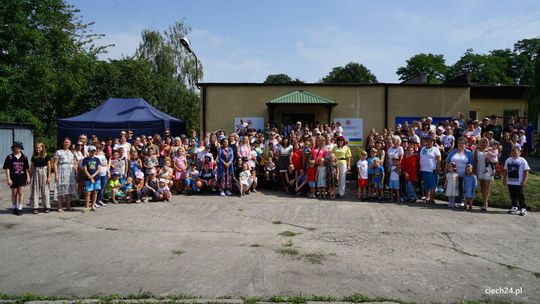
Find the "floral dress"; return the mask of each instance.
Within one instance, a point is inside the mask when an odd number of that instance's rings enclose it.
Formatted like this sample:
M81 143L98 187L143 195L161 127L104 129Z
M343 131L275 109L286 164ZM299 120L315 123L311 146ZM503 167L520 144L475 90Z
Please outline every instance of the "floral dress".
M58 172L55 173L58 175L58 180L55 184L54 195L54 199L57 200L59 196L71 195L73 199L77 199L77 184L75 171L74 164L74 155L71 151L67 150L57 150L54 157L58 160Z
M328 186L338 185L337 184L338 180L337 179L338 171L338 167L336 163L329 163L331 164L327 165L327 172L326 181Z
M218 169L218 185L221 190L232 190L232 182L234 174L234 155L232 149L228 146L227 149L220 148L218 152L219 156ZM227 169L224 164L230 162L231 162L231 166Z

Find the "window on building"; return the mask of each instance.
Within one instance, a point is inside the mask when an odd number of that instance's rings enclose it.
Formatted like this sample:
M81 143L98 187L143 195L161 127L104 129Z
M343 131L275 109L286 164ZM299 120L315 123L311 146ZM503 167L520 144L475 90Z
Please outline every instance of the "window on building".
M472 120L477 120L477 111L470 111L469 114L469 118Z

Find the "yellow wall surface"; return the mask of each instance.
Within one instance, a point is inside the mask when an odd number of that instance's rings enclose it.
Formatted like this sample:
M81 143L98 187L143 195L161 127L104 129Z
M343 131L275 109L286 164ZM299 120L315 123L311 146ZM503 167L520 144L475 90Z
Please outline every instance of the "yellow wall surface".
M518 110L518 116L524 116L524 112L528 102L524 99L475 99L470 100L471 105L470 107L470 111L477 111L477 119L481 120L485 116L490 116L494 114L500 117L504 116L504 111L514 110Z
M206 86L206 131L210 132L222 128L228 131L233 131L234 117L263 117L267 122L268 118L268 110L266 102L297 90L304 90L327 99L335 101L338 105L332 109L332 118L363 118L364 122L363 128L365 133L372 128L379 130L383 129L385 121L384 112L385 85L353 86L333 86L329 85L311 86L300 85L268 86L263 84L259 85L210 85ZM401 86L389 85L388 90L389 105L388 126L393 127L395 116L454 116L458 111L469 113L469 87L455 87ZM322 123L327 123L326 109L320 107L311 107L307 105L301 105L300 108L315 114L317 119ZM280 123L282 113L287 113L285 108L274 113L274 121ZM291 114L297 110L291 110ZM205 118L201 117L201 122Z

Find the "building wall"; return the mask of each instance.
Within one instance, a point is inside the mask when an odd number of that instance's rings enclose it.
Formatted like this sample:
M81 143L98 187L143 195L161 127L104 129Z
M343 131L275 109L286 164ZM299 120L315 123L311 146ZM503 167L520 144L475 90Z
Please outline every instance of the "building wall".
M527 103L526 99L480 99L476 98L470 100L471 105L470 107L470 111L476 111L477 119L481 119L485 116L490 116L494 114L500 117L504 117L504 111L511 110L517 110L519 116L524 116Z
M323 85L319 86L287 85L281 86L253 85L240 85L206 85L206 131L210 132L222 128L228 131L233 131L234 117L264 117L265 121L268 120L268 110L265 102L297 90L304 90L339 103L332 111L332 119L337 117L346 118L364 118L364 131L373 128L380 130L384 128L385 118L385 109L384 105L385 85L351 86L339 86ZM401 86L389 85L388 90L388 122L389 126L393 126L395 116L454 116L458 111L469 113L469 87L451 87ZM298 105L299 109L313 112L321 123L327 123L326 109L316 109L306 105ZM280 123L281 115L276 111L274 115L275 122Z

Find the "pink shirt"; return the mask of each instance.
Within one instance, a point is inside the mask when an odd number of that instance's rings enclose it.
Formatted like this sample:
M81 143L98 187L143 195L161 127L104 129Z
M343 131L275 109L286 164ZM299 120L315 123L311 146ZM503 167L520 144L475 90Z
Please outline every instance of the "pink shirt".
M326 148L324 147L320 148L316 148L312 149L312 157L315 161L317 163L320 158L322 158L326 157L327 152L328 152Z

